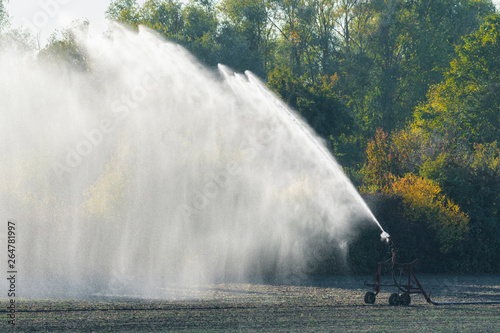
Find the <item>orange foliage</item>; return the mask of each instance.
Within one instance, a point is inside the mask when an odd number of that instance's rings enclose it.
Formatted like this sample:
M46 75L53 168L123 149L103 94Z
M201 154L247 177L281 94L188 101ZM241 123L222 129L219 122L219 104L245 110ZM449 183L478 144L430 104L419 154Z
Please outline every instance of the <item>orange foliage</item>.
M437 239L441 245L441 251L444 253L449 252L458 241L462 240L468 228L469 217L461 211L459 206L449 199L442 192L438 184L434 181L411 174L408 174L403 177L390 176L390 181L386 190L389 194L397 196L401 198L404 206L404 214L410 222L425 223L436 232Z

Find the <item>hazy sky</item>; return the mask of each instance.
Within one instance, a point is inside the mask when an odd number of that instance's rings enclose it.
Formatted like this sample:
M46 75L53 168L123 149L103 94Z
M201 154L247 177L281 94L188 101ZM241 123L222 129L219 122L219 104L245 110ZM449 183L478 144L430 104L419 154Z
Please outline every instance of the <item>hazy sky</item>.
M6 5L9 14L11 18L12 28L23 26L40 33L40 37L42 45L54 30L66 26L76 19L87 18L91 23L91 33L99 33L106 28L104 14L111 0L15 0L11 0ZM146 0L139 0L138 3L142 3Z
M12 27L24 26L40 33L40 37L42 44L50 35L55 29L63 27L76 19L85 18L89 19L91 23L91 34L99 33L105 29L106 25L104 17L104 13L111 1L109 0L11 0L7 5L8 12L11 17ZM498 5L500 4L500 0L493 0ZM138 0L138 3L144 3L146 0Z

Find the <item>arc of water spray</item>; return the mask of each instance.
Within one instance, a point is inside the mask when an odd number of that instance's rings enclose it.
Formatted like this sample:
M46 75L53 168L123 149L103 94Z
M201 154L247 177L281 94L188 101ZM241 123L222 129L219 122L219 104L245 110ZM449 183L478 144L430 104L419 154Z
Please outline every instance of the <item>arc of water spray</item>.
M343 249L352 232L353 222L361 215L374 217L338 164L313 131L252 74L243 75L221 70L226 79L218 80L184 50L145 30L137 33L114 27L111 38L81 40L91 60L92 70L84 73L69 66L35 61L14 50L0 49L0 82L6 89L0 90L0 139L7 148L0 166L0 210L25 223L20 247L24 248L19 261L26 281L20 292L31 297L72 297L106 293L132 295L174 297L171 287L181 285L200 286L222 281L247 282L272 276L285 277L307 274L319 250L333 245ZM52 165L79 148L86 159L60 182ZM113 121L115 114L129 117L103 138L95 130L104 118ZM187 219L176 215L176 209L186 203L197 209ZM239 161L238 177L231 180L226 166ZM151 87L151 77L160 77L150 92L143 83ZM264 137L263 130L273 131L272 137Z
M250 71L246 71L245 73L249 80L259 88L261 92L274 100L275 106L276 104L283 115L284 113L287 117L313 145L327 162L334 168L341 168L333 158L331 154L322 146L318 142L311 134L311 133L304 128L304 125L299 122L297 117L293 115L289 109L265 87L259 79ZM369 208L365 201L361 197L358 192L350 181L347 181L348 186L350 186L354 193L358 195L359 202L368 214L374 223L379 227L382 232L380 236L382 241L389 243L390 241L390 236L383 228ZM346 178L346 176L342 173Z

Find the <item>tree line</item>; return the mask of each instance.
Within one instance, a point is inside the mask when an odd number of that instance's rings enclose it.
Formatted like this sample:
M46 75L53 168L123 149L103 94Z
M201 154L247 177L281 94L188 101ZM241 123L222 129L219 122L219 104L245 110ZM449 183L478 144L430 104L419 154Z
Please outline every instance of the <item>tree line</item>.
M371 206L375 214L399 246L401 258L421 258L423 271L432 272L500 272L500 134L500 18L491 0L192 0L188 2L173 0L149 0L140 6L135 0L113 0L106 11L107 17L136 29L140 24L149 27L168 39L182 45L210 68L222 63L238 71L250 70L257 75L315 129ZM357 241L349 246L351 272L365 272L386 256L386 248L379 243L376 229L361 230ZM55 57L85 68L84 50L80 50L70 30L53 36L46 47L38 53L40 57Z

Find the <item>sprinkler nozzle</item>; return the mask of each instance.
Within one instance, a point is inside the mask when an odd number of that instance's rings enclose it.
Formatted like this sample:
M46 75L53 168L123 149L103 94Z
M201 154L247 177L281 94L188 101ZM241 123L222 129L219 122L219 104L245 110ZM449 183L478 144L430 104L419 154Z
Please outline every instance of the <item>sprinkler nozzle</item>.
M380 236L381 237L381 241L384 241L389 244L391 243L390 239L390 235L386 232L384 230Z

